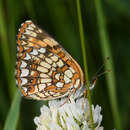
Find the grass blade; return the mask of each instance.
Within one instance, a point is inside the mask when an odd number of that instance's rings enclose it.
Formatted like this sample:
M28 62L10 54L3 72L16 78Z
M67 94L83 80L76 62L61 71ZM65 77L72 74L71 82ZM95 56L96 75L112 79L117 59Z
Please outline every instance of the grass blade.
M11 59L9 47L8 42L9 44L8 40L8 36L7 33L8 35L7 29L6 20L4 16L5 16L4 12L3 2L0 0L0 33L1 43L1 47L2 49L0 50L2 54L3 60L4 68L6 72L6 77L9 88L8 88L10 93L8 94L10 94L10 98L12 98L14 94L14 89L15 85L14 80L14 74L12 72L13 68L14 70L12 63L11 64Z
M81 44L83 59L84 67L85 75L87 90L87 94L89 103L90 117L92 130L94 130L94 125L93 121L94 123L93 119L92 106L91 108L92 104L90 92L90 88L89 90L90 84L89 85L90 82L89 81L87 67L88 69L87 64L86 50L85 43L84 32L82 22L81 12L80 5L80 1L78 0L76 0L77 9L78 19L79 25L79 29Z
M4 130L16 130L17 126L17 123L19 118L20 106L21 96L18 91L15 93L15 97L14 98L11 106L6 120L5 123Z
M33 6L33 1L31 0L24 0L25 6L27 10L28 14L30 18L31 19L35 19L35 12Z
M109 95L111 107L113 116L115 123L116 129L121 130L121 123L119 113L117 101L116 94L116 85L114 69L113 64L112 54L110 46L110 44L108 36L106 27L105 22L102 6L101 0L95 0L95 3L97 16L99 31L100 38L101 42L101 48L104 59L109 56L111 59L109 63L105 64L106 69L108 69L108 67L111 71L111 73L107 74L106 79L107 77L107 83Z

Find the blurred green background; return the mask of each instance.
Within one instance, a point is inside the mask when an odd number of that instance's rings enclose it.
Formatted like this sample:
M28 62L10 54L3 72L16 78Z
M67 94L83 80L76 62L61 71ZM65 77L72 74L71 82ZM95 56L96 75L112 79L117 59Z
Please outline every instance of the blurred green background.
M36 128L33 119L35 116L39 116L40 112L40 106L45 102L39 101L28 100L21 97L16 87L15 82L14 74L16 58L16 39L17 31L21 24L26 20L32 20L45 30L63 46L78 62L83 69L83 64L80 41L78 19L76 5L76 0L7 0L0 0L0 60L1 58L0 67L0 129L11 130L17 129L20 130L31 130ZM89 78L93 76L103 62L106 57L110 55L110 60L108 61L105 69L111 69L111 72L98 80L95 88L92 92L92 101L94 105L99 104L102 108L103 119L102 124L106 130L110 130L116 128L122 130L130 130L130 121L129 116L130 106L129 102L130 98L130 77L130 10L129 6L130 4L130 0L81 0L81 6L82 18L84 31L87 55Z

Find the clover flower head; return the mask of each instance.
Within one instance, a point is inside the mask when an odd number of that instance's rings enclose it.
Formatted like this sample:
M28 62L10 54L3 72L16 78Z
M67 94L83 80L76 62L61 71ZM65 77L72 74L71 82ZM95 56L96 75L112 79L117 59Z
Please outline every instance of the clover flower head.
M91 130L91 124L90 117L88 100L83 98L77 99L75 102L74 98L70 98L70 102L68 102L61 106L66 100L65 98L60 100L55 100L49 101L49 105L48 107L44 105L41 107L40 112L41 110L41 115L38 117L36 117L35 116L34 121L37 126L37 130L65 130L63 129L70 130ZM92 104L92 110L93 114L94 124L95 130L103 130L103 127L101 126L102 116L100 113L101 111L101 107L98 105L96 105L95 109L94 107ZM83 105L83 101L84 103L84 108Z

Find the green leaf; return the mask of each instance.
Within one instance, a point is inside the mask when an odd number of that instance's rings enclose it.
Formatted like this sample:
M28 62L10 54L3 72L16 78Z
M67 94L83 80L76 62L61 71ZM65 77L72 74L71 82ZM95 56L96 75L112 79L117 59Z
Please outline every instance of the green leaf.
M110 44L110 42L106 26L106 24L104 12L102 6L102 1L100 0L95 0L95 4L97 17L99 32L100 41L103 58L105 59L109 56L111 58L110 62L109 62L106 64L105 65L106 70L108 67L111 71L112 69L111 73L107 74L106 78L108 89L110 101L112 112L115 123L116 129L121 130L122 130L122 127L119 113L119 109L116 94L117 96L116 91L116 81L115 76L114 63L112 54L112 50Z
M4 130L15 130L17 126L17 123L19 118L20 106L21 96L18 92L18 90L15 94L15 96L11 105L7 118L5 123Z

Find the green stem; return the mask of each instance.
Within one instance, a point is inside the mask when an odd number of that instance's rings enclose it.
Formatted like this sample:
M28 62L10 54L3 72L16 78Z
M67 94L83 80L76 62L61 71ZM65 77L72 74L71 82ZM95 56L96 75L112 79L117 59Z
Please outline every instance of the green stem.
M79 25L79 29L81 44L83 58L84 68L85 73L85 77L87 89L87 94L89 103L90 117L92 130L94 130L94 125L93 121L94 123L93 119L92 106L92 102L91 98L90 89L89 90L90 86L89 82L90 84L89 80L87 68L89 68L87 66L87 62L86 49L85 42L84 33L82 21L81 12L80 5L80 1L78 0L76 0L77 9L78 19Z
M29 15L30 18L32 19L36 19L36 16L34 11L33 4L32 0L24 0L25 6Z
M9 88L9 93L10 91L9 95L10 93L10 98L12 98L14 94L14 88L15 86L14 79L12 71L14 69L10 59L11 59L10 53L9 46L10 43L8 39L8 35L6 25L6 21L5 16L4 12L5 13L3 5L3 1L1 0L0 1L0 35L1 41L0 45L1 43L1 49L2 47L1 52L2 54L4 67L6 71L6 77Z
M4 129L2 130L16 130L18 121L19 120L20 108L21 98L22 100L21 96L17 90L15 93L15 95L12 103L7 117L5 122Z
M108 36L104 17L102 5L101 0L95 0L95 4L97 16L99 31L100 38L101 42L101 48L104 59L109 56L110 58L110 63L109 61L106 65L105 63L105 66L107 70L108 68L112 71L108 74L107 74L106 78L107 78L108 89L110 101L112 112L115 123L116 128L117 130L121 130L122 129L121 124L119 113L117 101L116 94L116 87L115 76L113 64L112 52L111 51L110 44Z

